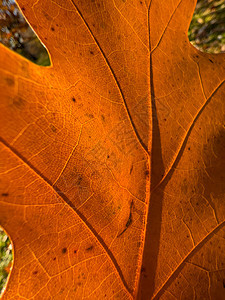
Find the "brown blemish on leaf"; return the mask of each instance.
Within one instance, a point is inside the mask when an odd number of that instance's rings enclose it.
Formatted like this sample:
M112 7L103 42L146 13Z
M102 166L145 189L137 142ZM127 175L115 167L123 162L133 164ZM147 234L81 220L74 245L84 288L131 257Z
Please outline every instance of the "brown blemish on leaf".
M25 100L24 102L23 98L19 97L15 97L14 99L13 97L13 104L16 108L21 109L25 106Z
M94 115L92 114L86 113L88 114L84 114L91 119L95 118L94 117Z
M66 248L62 248L62 252L64 255L67 251L67 248L65 247Z
M125 223L125 228L124 229L121 233L116 236L119 237L128 229L128 228L132 223L132 213L133 203L133 199L130 205L130 212L126 225Z
M79 175L76 182L76 185L80 185L83 179L82 176Z
M4 197L6 197L10 195L7 193L4 193L0 194Z
M130 169L130 172L129 173L131 174L133 170L133 163Z
M91 251L94 247L92 244L90 247L86 248L86 251Z
M12 87L15 83L15 81L13 77L6 77L5 80L8 86Z
M48 21L52 21L52 17L48 14L47 14L45 10L42 11L44 16Z
M39 274L38 273L37 269L36 271L33 271L33 275Z
M50 123L50 127L53 132L56 132L57 130L55 126L51 124Z

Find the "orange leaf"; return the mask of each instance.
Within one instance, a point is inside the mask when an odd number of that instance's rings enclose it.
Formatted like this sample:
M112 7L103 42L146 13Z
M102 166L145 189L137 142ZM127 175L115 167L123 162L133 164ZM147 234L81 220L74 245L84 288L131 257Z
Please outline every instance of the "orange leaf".
M39 67L1 46L1 111L1 205L0 216L1 224L12 238L14 249L14 264L3 299L217 299L224 299L225 260L224 226L225 214L225 160L224 101L225 97L224 80L224 55L211 55L199 52L188 42L187 33L195 5L192 0L154 0L150 1L114 0L75 1L19 0L20 8L50 53L52 63L51 67Z

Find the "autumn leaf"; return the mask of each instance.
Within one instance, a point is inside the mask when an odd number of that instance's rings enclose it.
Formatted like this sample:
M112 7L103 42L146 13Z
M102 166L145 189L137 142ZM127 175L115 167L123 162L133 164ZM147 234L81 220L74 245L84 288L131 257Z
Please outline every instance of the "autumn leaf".
M11 237L14 249L14 264L7 287L2 299L181 299L225 299L225 155L224 101L225 97L224 80L225 76L224 55L211 55L199 52L188 42L187 33L196 2L191 0L155 0L149 1L103 0L51 0L18 0L21 10L50 53L51 67L40 67L1 46L1 111L1 206L0 215L1 225Z

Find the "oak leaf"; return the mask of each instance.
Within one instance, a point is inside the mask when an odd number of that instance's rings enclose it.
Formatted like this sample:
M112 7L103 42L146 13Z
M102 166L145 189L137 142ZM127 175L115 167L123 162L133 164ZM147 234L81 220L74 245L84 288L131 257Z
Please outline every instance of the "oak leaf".
M187 33L196 2L191 0L106 0L38 0L18 0L21 10L50 53L51 67L40 67L1 46L0 62L1 66L1 127L1 206L0 215L1 225L11 237L14 249L14 264L3 299L225 299L225 181L224 76L224 55L211 55L199 52L188 42Z

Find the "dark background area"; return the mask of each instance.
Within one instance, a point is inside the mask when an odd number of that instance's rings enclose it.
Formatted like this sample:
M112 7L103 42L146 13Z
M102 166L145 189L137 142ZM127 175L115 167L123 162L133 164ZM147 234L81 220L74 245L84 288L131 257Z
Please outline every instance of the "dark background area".
M45 47L42 44L22 15L14 0L0 0L0 42L11 49L35 63L41 65L46 66L50 64L49 57ZM196 6L195 12L188 33L189 39L194 46L203 52L216 53L225 52L225 0L199 0ZM12 263L12 246L9 239L2 229L0 227L0 293L6 282Z

